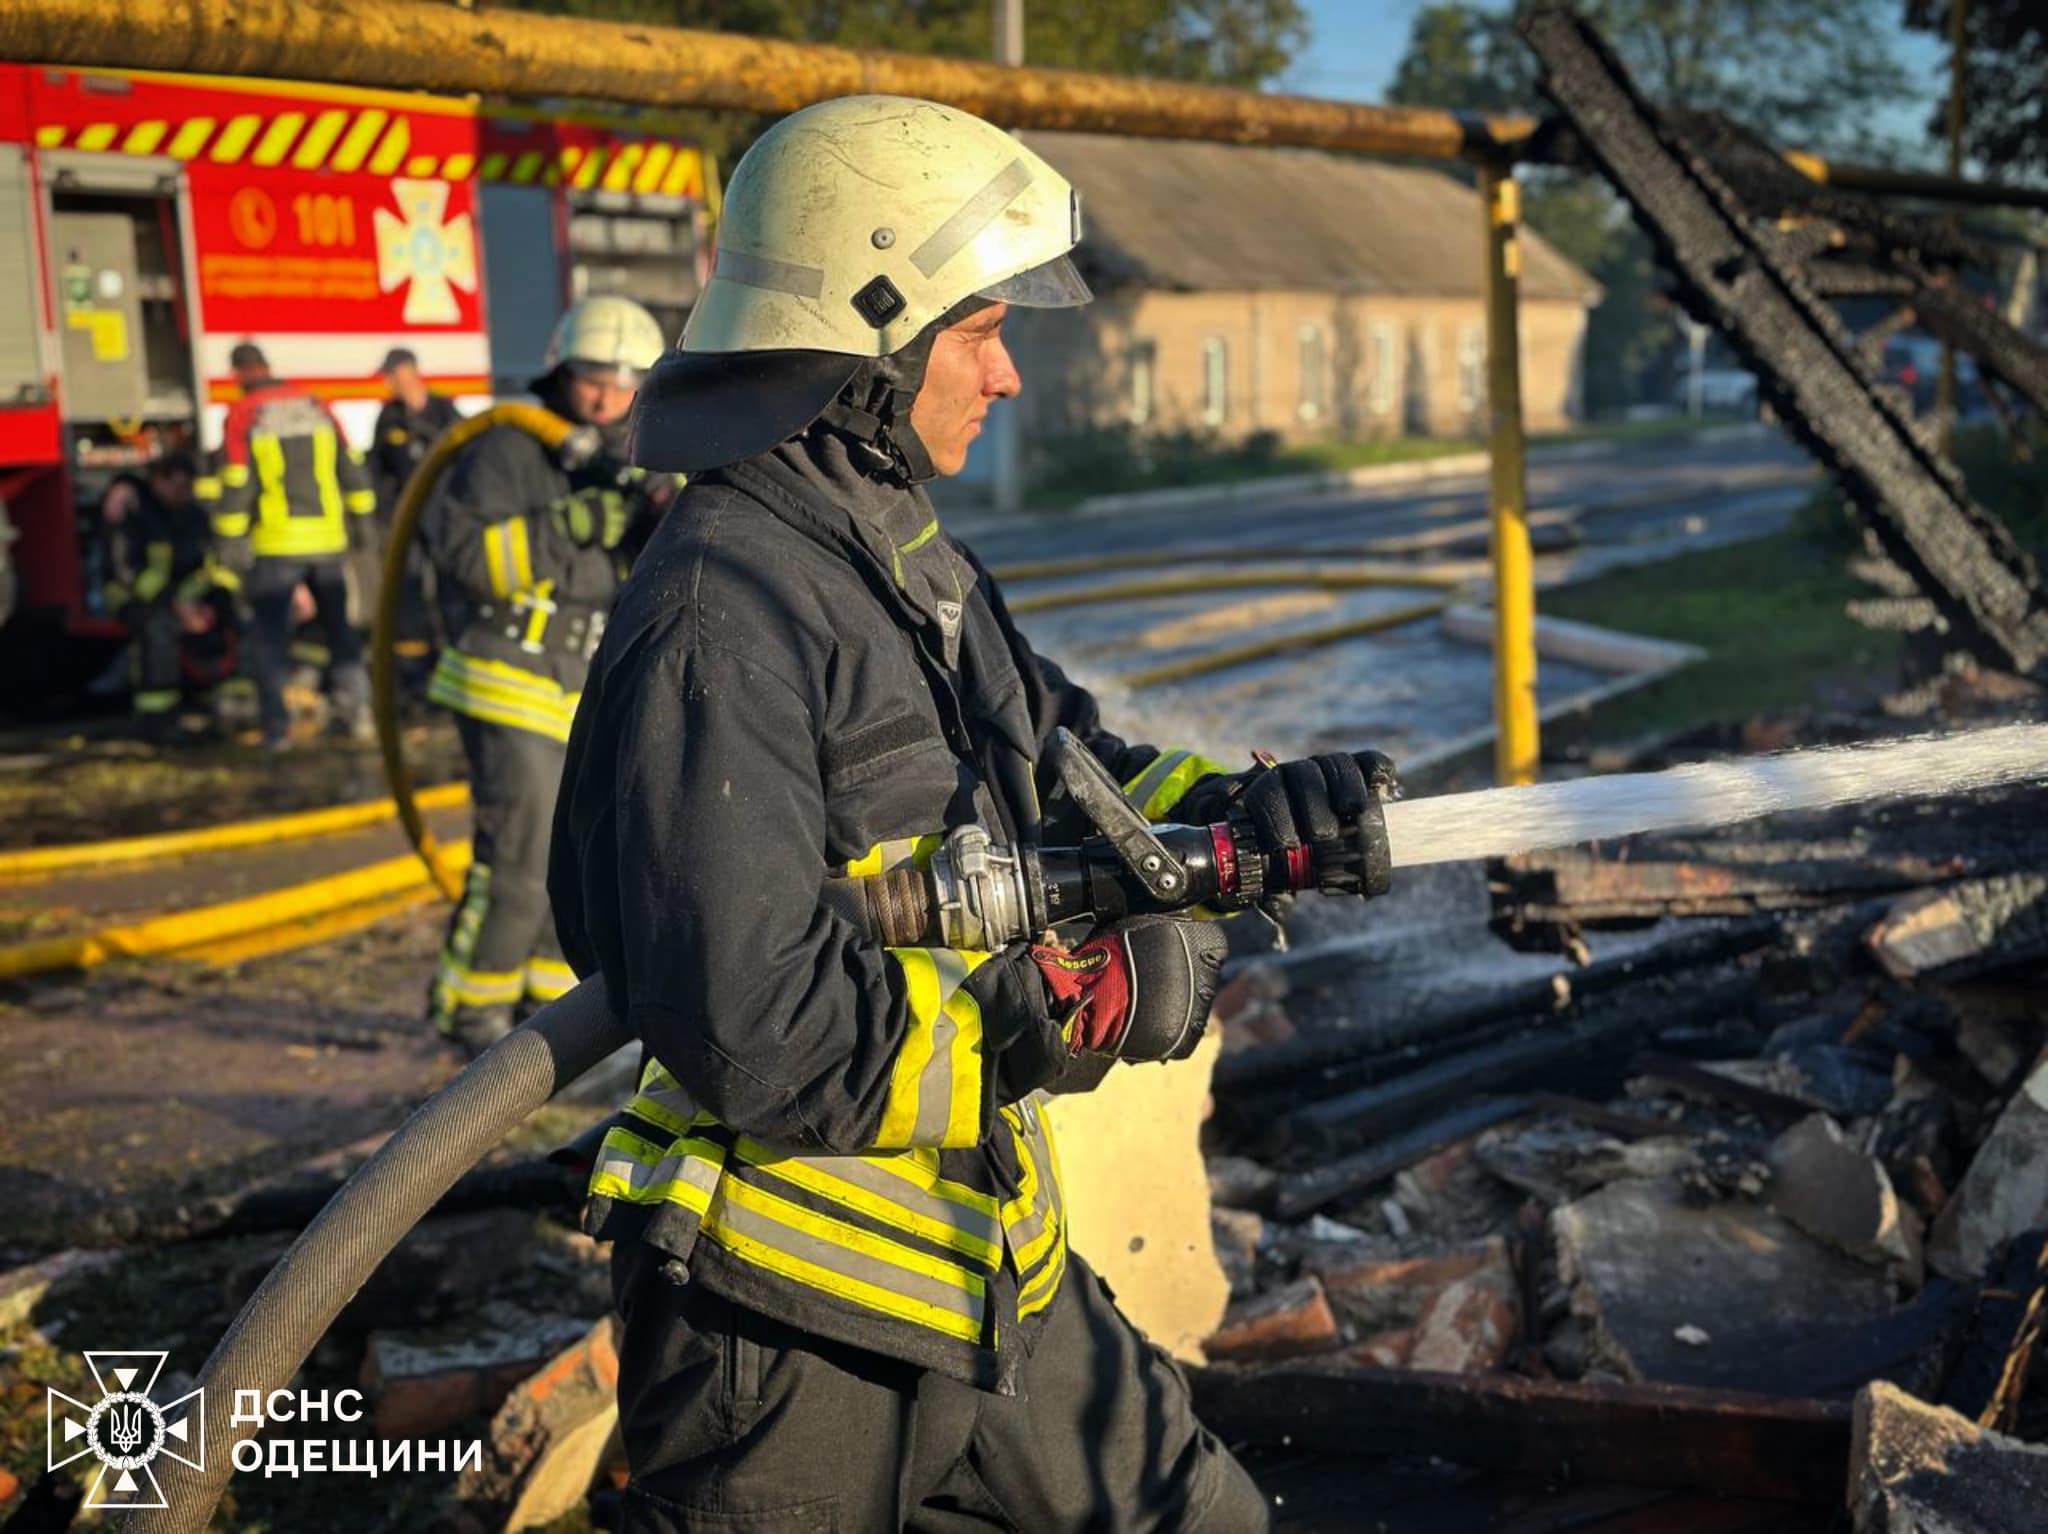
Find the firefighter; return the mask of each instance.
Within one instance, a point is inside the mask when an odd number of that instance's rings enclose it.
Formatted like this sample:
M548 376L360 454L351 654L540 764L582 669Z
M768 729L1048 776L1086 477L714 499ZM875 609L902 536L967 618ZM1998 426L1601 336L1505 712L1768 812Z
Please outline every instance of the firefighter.
M1080 237L1078 198L1058 172L1007 134L950 107L886 96L824 102L786 118L749 149L727 188L713 273L680 345L652 371L636 411L635 462L693 476L620 595L574 723L548 881L565 952L579 974L602 974L612 1005L650 1052L638 1092L603 1139L586 1228L615 1245L613 1285L625 1326L618 1393L631 1476L620 1529L642 1534L698 1529L1257 1530L1268 1522L1261 1493L1192 1412L1186 1380L1123 1316L1068 1239L1042 1091L1086 1089L1119 1059L1161 1060L1206 1021L1224 941L1218 924L1168 918L991 952L880 947L819 894L825 878L900 868L928 857L937 834L976 822L998 843L1058 845L1075 834L1043 763L1058 727L1080 736L1152 818L1210 815L1239 794L1274 851L1358 822L1368 803L1362 763L1347 754L1233 775L1191 752L1130 745L1103 727L1094 700L1022 639L988 571L938 524L922 483L960 471L989 406L1022 387L1001 335L1009 309L1078 305L1090 295L1067 255Z
M109 578L105 590L106 608L120 617L132 636L132 704L141 736L167 745L178 740L184 691L184 649L189 636L219 635L232 624L232 612L220 594L234 578L211 562L209 518L196 499L197 466L191 455L176 451L153 460L143 474L124 473L113 479L101 501L101 519L107 530Z
M391 519L407 483L436 440L462 417L451 399L428 388L415 353L406 347L390 349L379 368L389 393L374 426L369 465L379 507L376 579L381 581L381 559ZM405 576L395 615L393 650L402 673L417 687L425 679L432 660L433 634L425 583L426 561L416 549L408 551Z
M554 330L536 393L545 406L582 428L555 454L515 427L495 427L467 445L448 471L421 529L442 594L460 593L469 616L436 665L428 697L454 711L469 764L474 812L473 861L432 982L428 1013L438 1029L475 1053L509 1031L519 1007L551 1000L575 982L557 946L545 883L548 838L570 723L624 566L623 548L655 498L625 461L625 420L641 376L664 350L660 326L643 308L623 298L600 295L573 304Z
M289 748L289 719L284 694L296 589L305 586L326 641L331 734L361 741L374 739L361 639L348 620L345 565L349 542L348 517L373 514L376 498L362 463L345 439L327 406L310 392L275 378L261 349L244 341L232 350L229 363L243 394L228 411L223 431L222 465L213 524L225 564L243 574L243 590L250 612L249 652L258 694L264 746L275 753Z

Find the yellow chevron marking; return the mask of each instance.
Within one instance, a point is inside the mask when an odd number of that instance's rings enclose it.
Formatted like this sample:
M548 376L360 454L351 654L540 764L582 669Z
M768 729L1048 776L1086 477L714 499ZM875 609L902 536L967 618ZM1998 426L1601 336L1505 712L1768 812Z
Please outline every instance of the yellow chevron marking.
M209 158L217 163L231 163L239 161L262 126L262 118L253 114L245 114L229 119L212 145Z
M472 173L475 165L475 156L468 153L458 153L448 157L441 165L441 174L446 180L457 181L468 179Z
M291 160L295 168L306 170L318 169L323 163L350 120L350 112L337 108L321 112L300 140Z
M408 152L410 142L409 121L401 117L394 120L368 163L369 172L378 175L391 175L397 170Z
M603 179L603 188L614 191L624 191L629 189L633 174L646 151L646 144L634 143L623 146L615 153Z
M440 164L435 156L414 156L406 162L405 173L408 177L425 178L434 176Z
M353 172L360 168L389 119L389 114L379 108L370 108L358 114L331 160L332 169L343 172Z
M647 152L635 176L632 189L639 193L652 193L657 191L674 155L673 145L663 142L656 142L647 146Z
M305 121L303 113L287 112L278 115L263 134L251 157L253 163L259 166L274 166L282 162Z
M91 125L81 130L75 142L75 148L88 151L101 151L107 149L118 132L116 124L100 123Z
M490 153L483 158L478 174L479 178L488 181L496 181L504 178L510 156L503 153Z
M181 160L189 160L197 156L212 133L216 122L212 117L195 117L184 122L173 137L167 152L171 157Z
M47 125L39 127L36 131L36 142L40 148L56 148L63 144L66 130L60 125Z
M152 154L169 130L167 121L150 121L136 124L122 143L121 152L131 154Z
M698 178L700 167L699 157L696 151L687 147L678 147L672 166L661 187L662 194L674 196L686 195Z
M601 147L588 152L578 169L573 184L578 189L589 189L595 185L608 157L608 151Z
M511 173L511 180L516 183L527 183L532 181L541 168L543 157L539 151L529 151L520 155Z

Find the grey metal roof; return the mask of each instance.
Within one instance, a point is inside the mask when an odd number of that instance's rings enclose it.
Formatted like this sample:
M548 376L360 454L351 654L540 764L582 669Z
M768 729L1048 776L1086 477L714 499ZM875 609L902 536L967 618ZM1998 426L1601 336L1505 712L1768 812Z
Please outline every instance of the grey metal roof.
M1191 291L1295 290L1440 297L1478 296L1482 280L1482 212L1477 192L1440 172L1306 150L1034 131L1018 135L1080 189L1085 230L1080 259L1092 278L1107 287L1124 283ZM1601 290L1591 276L1524 228L1522 293L1525 298L1596 301Z

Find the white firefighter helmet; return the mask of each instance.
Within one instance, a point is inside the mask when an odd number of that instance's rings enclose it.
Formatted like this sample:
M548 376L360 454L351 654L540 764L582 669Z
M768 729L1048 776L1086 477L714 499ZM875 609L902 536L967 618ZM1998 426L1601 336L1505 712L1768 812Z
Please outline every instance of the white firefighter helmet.
M626 298L613 295L596 295L577 300L564 312L553 329L544 358L544 373L566 365L585 371L614 373L622 382L637 383L661 356L666 346L660 325L645 308Z
M914 395L933 326L974 303L1004 302L1022 307L1069 307L1092 296L1068 257L1081 235L1078 195L1065 178L1013 136L959 109L911 97L843 97L800 110L775 125L742 156L725 191L712 277L691 315L678 350L662 360L643 391L636 434L636 462L669 471L717 467L762 450L807 428L861 372L885 358L913 359L893 371Z

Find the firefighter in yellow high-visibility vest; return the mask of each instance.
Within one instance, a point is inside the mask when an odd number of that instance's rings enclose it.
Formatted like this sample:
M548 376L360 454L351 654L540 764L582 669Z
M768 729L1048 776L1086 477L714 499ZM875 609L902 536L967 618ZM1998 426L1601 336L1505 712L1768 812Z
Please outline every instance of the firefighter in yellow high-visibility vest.
M375 492L359 456L349 447L326 403L307 391L275 377L261 349L246 342L235 347L229 360L243 393L226 414L220 475L206 487L213 500L212 523L224 564L240 573L251 616L248 651L258 694L264 744L278 752L289 745L289 720L284 694L296 588L307 587L328 649L327 681L333 733L362 741L374 739L361 638L348 621L345 564L349 544L348 517L369 517L376 509Z
M657 507L653 483L626 467L622 431L640 379L664 349L660 326L643 308L623 298L599 295L572 305L554 332L537 394L545 406L582 428L554 452L518 428L494 427L466 446L449 469L421 525L445 607L457 600L465 612L435 668L428 697L454 711L469 763L474 811L473 861L432 982L428 1011L437 1028L475 1052L509 1030L520 1006L553 999L575 983L557 944L545 887L548 838L571 718L640 521Z

